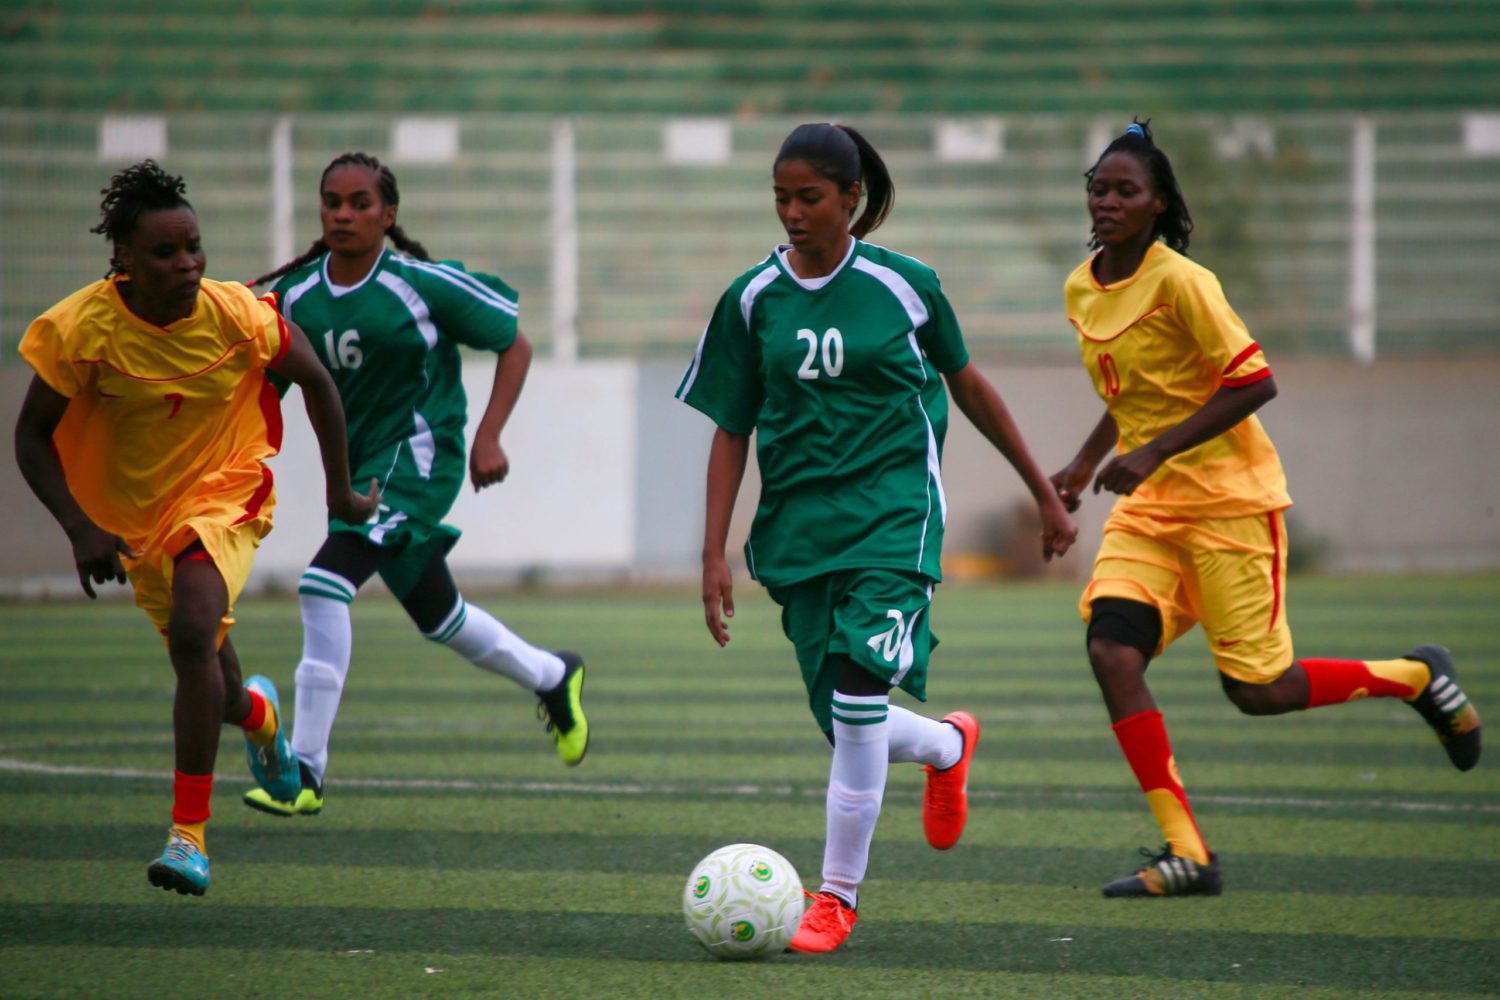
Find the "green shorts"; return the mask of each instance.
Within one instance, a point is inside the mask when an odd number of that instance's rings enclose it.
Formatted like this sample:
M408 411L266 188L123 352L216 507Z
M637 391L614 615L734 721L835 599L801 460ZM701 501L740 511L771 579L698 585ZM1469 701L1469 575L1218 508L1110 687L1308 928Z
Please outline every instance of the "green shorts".
M837 665L829 662L831 656L847 657L861 668L924 702L929 653L939 642L930 629L930 608L934 582L924 575L890 570L850 570L833 572L782 588L769 588L770 597L782 608L782 628L793 644L815 720L825 733L832 732L831 701L838 673Z
M329 520L329 534L340 532L357 534L394 555L377 571L398 600L411 592L434 553L446 554L454 547L462 532L441 522L453 505L466 475L466 461L460 440L456 447L444 438L437 440L430 454L418 456L407 439L374 454L363 457L351 478L357 492L366 492L372 478L380 482L382 503L371 521L353 525L335 518Z

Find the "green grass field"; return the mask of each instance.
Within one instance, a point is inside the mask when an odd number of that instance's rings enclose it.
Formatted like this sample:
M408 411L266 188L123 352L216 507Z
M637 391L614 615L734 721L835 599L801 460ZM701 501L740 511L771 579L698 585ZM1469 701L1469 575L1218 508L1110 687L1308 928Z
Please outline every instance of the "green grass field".
M171 668L143 616L127 603L0 606L0 997L746 996L1288 998L1477 996L1500 990L1500 755L1460 775L1415 713L1399 702L1370 701L1273 719L1242 718L1222 696L1199 632L1187 637L1151 670L1200 825L1225 864L1226 895L1215 899L1104 901L1097 890L1160 839L1110 732L1084 658L1072 584L946 588L937 598L930 712L970 707L985 726L971 781L972 817L962 844L946 854L927 849L919 827L920 770L894 766L854 936L841 953L743 965L711 961L682 929L679 896L693 862L722 843L754 840L781 850L815 888L820 861L828 750L808 717L790 651L765 594L744 584L729 650L710 642L693 591L497 595L477 600L536 643L586 652L592 752L577 771L560 766L524 692L421 640L390 599L374 595L355 604L356 656L333 741L326 810L321 816L279 821L239 805L248 783L238 733L225 730L210 839L215 881L203 900L150 889L143 870L161 849L169 812ZM1300 654L1387 657L1427 640L1448 643L1480 711L1500 719L1500 576L1361 580L1293 579L1290 606ZM288 704L301 630L292 600L246 601L234 635L247 671L271 674Z

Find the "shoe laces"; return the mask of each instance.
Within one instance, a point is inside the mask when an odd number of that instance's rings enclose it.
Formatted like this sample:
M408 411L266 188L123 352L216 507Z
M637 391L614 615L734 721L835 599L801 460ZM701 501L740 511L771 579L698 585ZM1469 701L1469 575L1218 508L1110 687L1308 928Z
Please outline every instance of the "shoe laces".
M544 695L538 702L536 713L538 720L544 723L545 731L559 737L565 730L563 725L567 722L567 729L571 729L571 713L567 708L565 696L560 705L553 706Z
M172 860L184 863L189 862L198 849L188 839L174 832L169 838L163 854Z
M849 908L835 895L829 892L812 893L804 890L803 896L814 901L803 922L809 929L817 933L838 932L847 933L851 926L847 912Z
M538 694L537 718L544 723L546 731L558 737L570 731L574 726L568 688L569 675L565 672L563 680L554 689Z
M1147 860L1142 869L1155 868L1169 857L1173 856L1170 844L1164 844L1159 850L1155 851L1146 847L1139 847L1138 854Z

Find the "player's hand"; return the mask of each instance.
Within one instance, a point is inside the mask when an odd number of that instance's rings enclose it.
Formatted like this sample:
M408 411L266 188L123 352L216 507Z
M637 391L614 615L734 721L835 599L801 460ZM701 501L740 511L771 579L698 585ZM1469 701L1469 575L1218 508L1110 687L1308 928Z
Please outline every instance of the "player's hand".
M481 436L476 439L470 452L469 461L471 481L476 492L484 487L501 482L507 477L509 470L509 459L497 440L490 440Z
M1088 483L1093 470L1085 463L1075 459L1060 471L1052 475L1049 479L1066 511L1070 513L1075 512L1079 509L1082 493Z
M142 553L132 551L127 543L118 536L105 531L90 521L68 533L82 588L90 599L97 599L92 583L104 583L111 580L123 584L127 578L120 556L138 560Z
M1093 482L1093 492L1097 494L1101 489L1121 495L1131 495L1137 487L1154 473L1162 465L1163 458L1148 444L1124 454L1112 457L1100 471Z
M381 496L378 479L371 477L367 493L361 494L350 488L346 488L342 497L336 499L330 498L328 506L331 515L347 524L356 525L367 522L380 506Z
M1041 543L1044 561L1049 561L1055 556L1063 556L1077 539L1078 528L1060 497L1045 498L1038 506L1042 521Z
M702 585L702 597L707 628L722 649L731 639L725 619L734 617L732 574L723 556L704 558Z

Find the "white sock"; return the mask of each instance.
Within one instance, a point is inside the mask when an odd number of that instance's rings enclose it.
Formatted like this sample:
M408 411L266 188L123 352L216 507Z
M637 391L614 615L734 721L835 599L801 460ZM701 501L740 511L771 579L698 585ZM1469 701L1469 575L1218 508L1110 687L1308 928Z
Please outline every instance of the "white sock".
M963 737L955 726L914 713L899 706L893 705L889 709L889 760L893 763L911 762L931 765L941 770L952 766L958 762L963 752Z
M481 608L466 603L461 596L452 611L435 630L423 633L426 638L446 645L480 668L511 679L527 689L538 692L552 689L561 683L565 670L563 663L555 654L530 645Z
M299 589L304 638L302 656L295 673L295 711L291 748L321 784L326 769L330 734L338 709L352 654L352 631L349 604L354 592L353 585L324 570L317 570L316 586L309 585L314 569L310 568ZM337 597L323 595L327 593L340 593ZM343 587L329 586L341 582Z
M851 907L857 905L858 887L866 873L870 845L882 804L888 769L889 741L889 695L848 695L835 691L833 698L833 726L835 742L826 802L826 833L822 891L830 891L847 900Z

